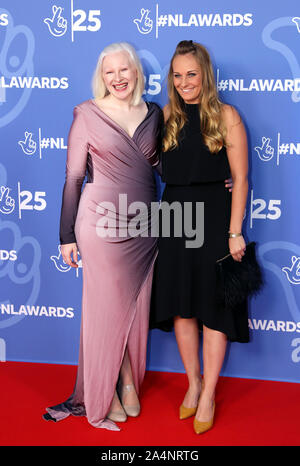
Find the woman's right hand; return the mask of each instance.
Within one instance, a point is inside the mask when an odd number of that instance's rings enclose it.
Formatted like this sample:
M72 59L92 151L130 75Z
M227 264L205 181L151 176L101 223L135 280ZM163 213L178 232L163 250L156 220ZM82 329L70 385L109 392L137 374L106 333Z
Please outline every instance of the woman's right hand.
M78 263L78 251L77 244L75 243L67 243L69 244L65 244L61 245L61 252L64 262L72 267L77 268L78 266L77 261Z
M245 241L242 235L234 238L229 238L229 247L230 253L235 261L241 262L244 255L245 255L246 245Z

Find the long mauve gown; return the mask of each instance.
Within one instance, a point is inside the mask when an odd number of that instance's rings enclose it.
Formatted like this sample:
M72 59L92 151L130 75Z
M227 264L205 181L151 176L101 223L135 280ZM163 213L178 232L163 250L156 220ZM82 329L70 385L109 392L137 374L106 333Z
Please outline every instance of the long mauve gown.
M162 111L155 103L148 103L148 112L132 137L101 110L93 100L88 100L74 108L74 119L69 133L66 178L63 195L60 234L61 244L76 242L81 256L83 267L83 289L81 330L78 369L74 392L67 401L47 409L44 418L58 421L70 415L86 415L89 422L95 427L120 430L114 422L106 418L113 398L126 346L129 354L135 387L138 393L145 371L149 313L153 266L157 252L157 238L150 235L150 205L157 200L155 179L152 167L158 164L158 145L161 131ZM140 217L140 229L144 233L135 236L126 229L130 222L137 222L133 219L140 211L133 209L128 215L126 206L137 201L142 202L148 207ZM111 227L117 225L117 233L103 238L103 226L107 221ZM87 171L87 184L80 191ZM99 208L101 202L105 208Z

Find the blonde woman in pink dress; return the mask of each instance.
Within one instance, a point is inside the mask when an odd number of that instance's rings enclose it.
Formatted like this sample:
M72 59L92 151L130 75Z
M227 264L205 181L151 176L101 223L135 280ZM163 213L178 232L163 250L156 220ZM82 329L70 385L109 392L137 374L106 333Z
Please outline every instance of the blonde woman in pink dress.
M100 55L93 79L94 99L86 101L75 107L74 118L69 135L65 185L63 193L60 232L61 250L65 263L77 268L78 249L82 260L83 273L82 317L78 369L74 391L67 401L47 409L44 419L58 421L70 415L80 416L85 415L92 426L112 430L121 430L114 422L124 422L128 416L138 416L140 409L138 397L139 389L145 373L149 310L153 267L157 252L157 239L150 234L151 219L147 215L147 209L156 199L156 186L153 168L158 162L157 148L160 138L162 119L161 109L156 104L144 102L141 97L144 89L144 78L141 65L133 48L126 43L108 45ZM136 201L144 204L145 210L141 228L142 234L132 235L127 227L134 221L134 214L123 206L124 201L129 206ZM87 182L82 190L83 181L87 173ZM116 225L115 234L110 229L111 225Z

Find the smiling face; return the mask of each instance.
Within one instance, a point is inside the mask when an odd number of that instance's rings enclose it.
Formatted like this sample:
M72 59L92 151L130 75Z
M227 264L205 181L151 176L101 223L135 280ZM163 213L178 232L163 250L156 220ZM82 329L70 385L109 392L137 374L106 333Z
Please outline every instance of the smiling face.
M126 51L121 51L110 54L104 57L102 64L102 76L106 87L109 93L115 98L123 100L130 100L135 89L137 78L137 71Z
M178 93L186 103L192 104L200 102L200 95L202 87L202 75L200 65L192 53L186 53L188 54L179 55L175 56L172 64L173 72L173 83Z

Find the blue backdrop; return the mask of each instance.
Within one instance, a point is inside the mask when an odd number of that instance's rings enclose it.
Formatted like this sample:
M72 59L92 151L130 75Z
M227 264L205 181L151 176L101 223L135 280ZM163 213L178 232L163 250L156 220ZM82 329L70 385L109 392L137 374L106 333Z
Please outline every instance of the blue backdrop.
M91 97L91 79L100 51L111 42L128 41L136 47L145 70L146 86L145 98L163 105L167 102L165 80L170 59L179 40L190 39L203 43L211 53L221 99L235 106L242 116L248 132L250 168L250 188L244 224L248 239L257 241L259 258L263 267L266 283L263 293L251 302L249 320L252 341L246 345L236 343L229 345L222 375L300 382L300 255L299 222L300 138L299 128L300 92L300 16L299 1L277 2L222 0L178 2L173 0L155 1L149 0L112 3L98 0L80 0L28 1L3 0L0 9L0 116L1 138L0 187L0 360L45 362L77 364L81 306L82 269L70 269L61 259L58 238L60 205L64 180L67 138L74 106ZM149 338L148 369L183 372L174 334L152 331Z

